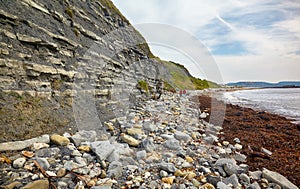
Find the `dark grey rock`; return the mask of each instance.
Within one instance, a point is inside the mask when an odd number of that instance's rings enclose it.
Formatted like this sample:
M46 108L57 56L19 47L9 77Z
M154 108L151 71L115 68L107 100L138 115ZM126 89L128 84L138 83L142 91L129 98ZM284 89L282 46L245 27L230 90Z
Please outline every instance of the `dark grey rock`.
M175 139L171 139L167 140L164 144L164 146L172 150L178 150L180 147L179 141Z
M136 154L137 161L138 160L139 160L147 157L147 152L144 150L140 151L139 150Z
M249 174L250 178L254 179L255 180L260 180L262 176L262 171L252 171L254 172L249 171Z
M210 168L202 166L199 168L199 171L205 173L203 174L207 174L211 173L211 172Z
M164 162L159 164L159 169L172 173L173 173L177 170L174 164L172 163L166 163Z
M37 158L36 160L39 164L44 170L48 170L50 166L50 165L47 159L45 158Z
M221 177L219 176L208 175L206 178L208 183L210 183L214 185L216 187L217 187L217 183L221 181Z
M110 142L108 141L95 141L97 142L92 142L90 145L92 150L97 156L99 159L100 160L106 160L109 156L114 150L114 145L110 144Z
M152 141L147 139L145 140L143 140L142 143L142 147L148 152L153 152L156 148Z
M35 156L38 157L48 157L57 158L60 153L60 149L56 147L52 148L47 148L41 149L35 152Z
M238 175L234 174L229 177L224 179L223 181L226 185L231 184L235 187L237 187L239 185L239 181L237 176Z
M196 157L197 155L194 151L189 148L186 149L186 154L191 157Z
M236 164L235 160L230 158L222 158L218 159L215 163L214 166L223 166L225 164Z
M221 176L226 177L227 175L227 174L224 170L222 166L217 166L219 167L214 167L214 170L218 172Z
M162 134L160 135L163 139L170 140L175 139L174 135L172 134Z
M180 141L181 140L186 142L190 140L191 138L189 135L183 132L179 131L175 131L174 136L176 139Z
M78 164L72 161L66 161L64 164L64 168L69 171L72 171L76 173L85 175L89 174L90 170L88 167L83 167L83 165Z
M223 168L224 170L229 176L235 174L240 174L244 172L244 169L240 168L238 165L234 164L227 163L223 165Z
M122 176L122 172L123 168L122 167L122 163L118 162L119 161L115 161L111 163L108 168L107 172L107 176L111 178L121 178Z
M81 156L86 159L88 163L90 163L94 161L95 159L95 157L88 153L85 153Z
M250 184L250 179L248 175L244 173L243 173L239 175L240 180L246 182L244 183Z
M80 142L94 142L96 139L97 134L96 131L92 131L92 130L89 131L81 130L71 137L72 142L77 146L78 146L82 143Z
M157 130L156 125L153 124L149 122L147 122L143 124L143 129L150 132L153 132Z
M129 157L123 156L125 157L121 157L119 161L121 162L123 166L131 165L135 165L138 163L132 158L134 157Z
M242 162L246 162L247 156L238 152L234 154L233 157L236 161Z

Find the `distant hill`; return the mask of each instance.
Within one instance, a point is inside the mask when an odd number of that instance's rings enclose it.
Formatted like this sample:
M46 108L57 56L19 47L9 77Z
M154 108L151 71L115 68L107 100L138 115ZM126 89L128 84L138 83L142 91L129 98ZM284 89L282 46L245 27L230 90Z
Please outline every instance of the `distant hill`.
M298 81L284 81L276 83L260 82L239 82L225 84L228 86L241 87L245 87L262 88L287 88L300 87L300 82Z

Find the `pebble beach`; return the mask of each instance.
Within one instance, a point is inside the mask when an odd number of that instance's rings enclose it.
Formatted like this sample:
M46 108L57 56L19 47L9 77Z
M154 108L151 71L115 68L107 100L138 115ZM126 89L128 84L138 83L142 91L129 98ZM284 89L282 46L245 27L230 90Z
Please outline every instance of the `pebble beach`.
M229 124L241 125L226 116L223 125L216 125L209 122L210 110L209 99L202 97L198 100L198 93L189 91L186 95L172 94L164 94L158 101L145 98L138 99L135 106L131 107L126 117L115 119L105 123L98 129L87 131L79 131L75 133L63 133L59 134L51 133L35 138L19 141L0 143L0 184L0 188L11 189L17 188L28 189L45 189L52 188L63 189L74 188L78 189L89 188L96 189L125 188L168 188L215 189L244 188L251 189L270 188L297 189L299 182L299 167L294 168L296 174L284 174L282 167L270 166L267 162L278 158L276 150L268 145L263 145L263 150L255 148L252 143L250 147L254 151L249 152L249 137L244 136L247 130L234 127L229 128ZM289 151L293 154L290 159L299 158L299 152ZM235 134L240 129L244 135ZM257 157L253 157L257 151Z

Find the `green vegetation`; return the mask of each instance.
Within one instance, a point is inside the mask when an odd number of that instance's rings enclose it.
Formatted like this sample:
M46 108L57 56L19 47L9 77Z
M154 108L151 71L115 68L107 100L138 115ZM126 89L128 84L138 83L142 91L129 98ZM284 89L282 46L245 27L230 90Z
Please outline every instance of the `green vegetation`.
M73 31L76 36L79 37L80 33L78 29L77 28L73 28Z
M142 80L138 81L138 83L137 88L145 92L147 96L148 94L149 96L149 85L148 84L145 80Z
M123 21L124 21L129 24L129 22L123 15L115 5L109 0L99 0L100 3L107 9L111 11L112 11L112 13L121 17Z
M69 8L66 8L65 13L66 11L66 15L67 13L72 20L74 16L74 11L71 7L67 7Z
M156 58L152 53L147 43L145 42L146 43L142 43L137 45L139 48L140 49L150 58L153 59L151 58Z
M164 87L162 88L166 91L175 93L176 91L176 89L170 84L166 81L163 81L164 84L163 85Z
M180 89L197 90L201 90L207 88L215 88L219 87L219 85L213 82L202 79L204 80L197 78L193 77L184 66L174 62L168 61L161 61L167 68L171 76L171 78L164 78L164 80L168 81L168 84L174 88Z
M56 90L60 90L62 88L63 84L63 80L59 79L56 79L52 81L51 84L52 89Z

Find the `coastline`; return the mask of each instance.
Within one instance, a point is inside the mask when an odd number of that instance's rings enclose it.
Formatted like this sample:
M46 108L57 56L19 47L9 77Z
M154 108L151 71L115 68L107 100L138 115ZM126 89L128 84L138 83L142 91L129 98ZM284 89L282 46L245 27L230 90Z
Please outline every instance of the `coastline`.
M244 149L242 149L242 153L246 154L249 158L247 163L252 171L259 169L265 168L273 170L287 177L292 182L299 186L300 184L300 125L293 124L291 120L282 116L262 111L257 111L250 108L246 108L236 105L226 104L226 111L223 125L223 133L219 138L232 142L235 138L239 138ZM210 114L211 104L211 97L207 96L200 96L199 98L201 110L206 109ZM273 154L269 156L265 156L260 153L262 148L269 150ZM224 102L218 101L219 105L213 108L219 109L224 108ZM209 121L210 117L206 117L206 121Z

